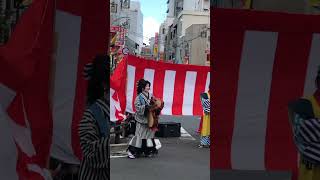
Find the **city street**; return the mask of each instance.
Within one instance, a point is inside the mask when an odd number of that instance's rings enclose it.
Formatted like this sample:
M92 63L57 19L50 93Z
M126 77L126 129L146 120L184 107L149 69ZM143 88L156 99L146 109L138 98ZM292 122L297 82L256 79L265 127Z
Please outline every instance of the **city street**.
M124 153L126 145L114 146L110 148L112 149L111 156L111 180L130 180L134 179L149 180L151 179L156 180L161 180L165 179L169 180L173 179L194 180L194 179L201 180L205 180L210 179L209 163L210 161L210 150L206 148L200 149L197 147L199 142L199 136L196 132L199 124L199 117L186 116L182 117L166 116L161 116L161 122L171 121L180 122L183 128L181 137L177 138L159 138L162 144L162 148L159 151L158 157L150 158L128 159Z

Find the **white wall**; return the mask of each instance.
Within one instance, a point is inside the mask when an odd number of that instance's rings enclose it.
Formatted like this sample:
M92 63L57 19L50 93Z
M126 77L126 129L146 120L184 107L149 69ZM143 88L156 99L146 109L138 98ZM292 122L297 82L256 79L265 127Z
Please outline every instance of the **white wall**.
M210 7L210 1L208 0L195 0L197 1L196 4L196 8L194 8L198 11L204 11L204 9L208 9L209 11Z
M122 9L121 11L120 4L120 0L115 0L115 1L118 5L118 10L117 14L114 15L114 19L116 19L120 17L128 17L130 18L129 22L128 37L136 43L140 45L138 46L141 48L143 44L143 15L141 11L141 6L140 2L136 1L131 1L130 8L131 9ZM120 19L116 22L113 23L116 25L118 25L123 23L127 21L127 18L123 18L121 19Z
M196 8L196 7L198 0L184 0L183 5L183 10L190 11L197 9Z
M193 12L183 11L179 19L181 23L181 32L178 32L179 37L180 36L184 36L185 34L185 30L193 24L210 24L210 13L208 12Z
M159 32L159 52L163 52L164 50L165 37L166 33L166 29L165 22L164 22L160 25ZM165 29L165 30L163 35L163 29Z
M141 8L139 8L138 14L137 29L137 33L140 35L137 35L137 41L138 39L137 43L139 44L140 50L143 44L143 15L141 11Z
M169 0L169 1L168 5L167 3L169 11L167 14L167 17L173 17L174 15L175 0ZM166 1L168 0L164 0Z
M141 48L143 41L143 15L141 11L141 6L140 2L135 1L131 1L130 8L130 28L129 32L132 32L128 34L132 37L133 37L133 40L140 45Z

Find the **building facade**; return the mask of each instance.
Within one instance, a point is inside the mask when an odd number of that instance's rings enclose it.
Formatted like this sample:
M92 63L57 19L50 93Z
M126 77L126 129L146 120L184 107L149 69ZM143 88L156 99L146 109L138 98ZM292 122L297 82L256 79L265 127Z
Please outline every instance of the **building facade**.
M110 3L110 8L111 16L110 25L111 27L118 26L122 27L126 30L125 35L124 42L122 46L125 47L130 48L128 49L137 48L133 51L129 53L137 54L141 52L141 48L143 44L143 15L141 10L141 6L140 2L136 1L124 0L111 0ZM127 43L129 47L126 46Z
M188 57L185 50L187 45L186 41L190 37L185 37L187 28L194 24L207 24L209 27L210 21L210 0L169 0L168 9L168 17L170 17L173 13L173 18L172 23L168 24L168 29L166 32L164 47L165 51L165 60L171 60L175 63L179 64L188 62L190 57ZM170 2L174 4L174 6L171 5ZM173 7L175 9L169 9ZM198 34L194 36L200 36Z
M192 25L186 29L185 42L183 45L182 51L182 55L184 58L186 64L200 65L205 66L209 66L210 64L210 28L208 24L194 24Z
M142 46L141 53L139 56L145 59L152 59L153 58L152 55L152 51L150 46L144 46L143 48Z

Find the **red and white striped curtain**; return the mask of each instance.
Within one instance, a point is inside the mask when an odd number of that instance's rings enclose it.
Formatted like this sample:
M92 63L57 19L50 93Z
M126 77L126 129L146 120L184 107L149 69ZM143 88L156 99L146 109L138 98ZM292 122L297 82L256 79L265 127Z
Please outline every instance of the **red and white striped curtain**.
M112 83L119 87L113 87L119 99L119 103L121 108L128 112L135 112L134 101L137 95L137 83L139 79L147 79L151 84L150 93L154 96L163 99L165 105L162 111L162 114L167 115L202 115L202 109L200 99L200 93L208 91L210 80L210 67L206 66L185 65L179 64L173 64L147 60L133 56L126 56L118 67L121 71L116 70L111 79ZM117 82L126 82L121 85ZM115 94L112 94L113 98L116 98ZM115 106L111 104L112 107Z
M263 170L281 170L294 172L294 178L296 178L297 162L298 155L293 141L291 127L289 123L287 106L290 101L303 96L311 95L315 89L315 79L320 60L320 16L294 15L282 13L260 12L240 10L229 10L215 9L212 17L213 35L213 43L214 81L213 85L214 93L213 99L212 130L211 169Z

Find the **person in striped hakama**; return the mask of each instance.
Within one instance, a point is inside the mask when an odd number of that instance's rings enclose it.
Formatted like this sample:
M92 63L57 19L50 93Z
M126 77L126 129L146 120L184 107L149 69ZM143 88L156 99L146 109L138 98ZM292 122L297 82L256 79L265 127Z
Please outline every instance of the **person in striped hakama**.
M201 102L203 109L203 116L201 117L201 121L199 131L201 136L200 139L200 143L199 148L208 147L210 147L210 93L209 91L205 93L202 93L201 96Z
M299 180L320 180L320 65L319 67L316 79L316 87L317 89L313 95L313 96L307 98L311 104L314 116L314 118L307 119L303 119L299 125L299 129L298 134L301 138L303 142L302 148L303 146L303 152L301 156L299 171ZM298 114L296 117L297 120L301 119Z
M108 103L109 95L109 76L108 72L109 64L108 57L104 56L98 56L94 59L93 63L88 65L85 70L86 76L89 80L87 92L87 107L80 123L78 131L80 139L80 145L82 150L83 156L80 167L79 174L79 180L110 180L109 151L109 127L110 111Z
M151 84L150 82L143 79L138 80L137 94L138 94L136 98L134 103L136 110L135 116L136 124L135 136L129 141L129 146L127 150L128 154L128 158L133 159L142 155L143 154L147 157L151 157L156 154L158 153L154 139L155 135L155 130L151 128L149 128L148 124L148 120L147 116L150 110L154 108L151 104L150 106L151 98L152 98L149 92Z
M315 93L310 97L300 99L289 104L289 116L292 121L293 125L294 139L298 150L300 155L299 170L299 180L320 180L320 66L318 72L316 79L316 85L317 89Z

